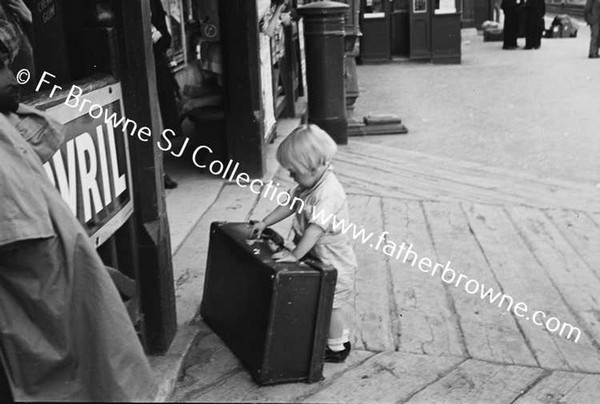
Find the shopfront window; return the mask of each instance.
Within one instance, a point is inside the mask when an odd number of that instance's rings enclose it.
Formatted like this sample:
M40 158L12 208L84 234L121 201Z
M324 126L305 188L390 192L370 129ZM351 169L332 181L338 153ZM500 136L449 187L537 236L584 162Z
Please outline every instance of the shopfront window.
M427 12L427 0L414 0L413 5L414 6L413 10L415 13L426 12Z
M456 12L455 1L456 0L436 0L435 5L435 14L447 14L454 13Z
M388 0L366 0L365 9L365 13L377 13L384 12L384 6L383 2Z

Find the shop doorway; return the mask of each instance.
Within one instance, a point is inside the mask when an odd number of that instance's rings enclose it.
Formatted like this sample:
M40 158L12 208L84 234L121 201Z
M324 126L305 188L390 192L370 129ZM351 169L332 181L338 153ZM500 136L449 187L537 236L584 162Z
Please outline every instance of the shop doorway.
M410 46L409 57L413 60L431 60L431 12L430 1L426 0L411 0L410 3L411 3L409 15L410 39Z
M409 36L409 11L408 0L361 0L360 26L362 34L360 45L360 61L368 63L386 62L396 58L405 58L409 56L410 49Z
M391 60L391 44L390 15L391 13L389 0L361 0L360 24L362 35L360 42L360 62L385 62Z

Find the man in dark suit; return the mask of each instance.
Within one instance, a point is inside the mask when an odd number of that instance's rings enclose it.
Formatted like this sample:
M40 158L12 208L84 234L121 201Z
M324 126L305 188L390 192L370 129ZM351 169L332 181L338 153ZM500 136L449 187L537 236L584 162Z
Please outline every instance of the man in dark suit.
M589 24L591 33L590 41L589 54L589 58L599 58L600 36L600 0L587 0L584 11L584 17L585 21Z
M159 103L164 129L171 129L178 135L182 134L176 97L179 95L179 87L170 69L169 61L166 56L166 52L171 45L171 36L168 30L165 19L166 15L160 0L150 0L151 11L152 35L154 56L155 60L156 79ZM177 183L165 173L164 180L165 188L171 189L177 187Z
M519 24L518 19L518 7L517 0L502 0L501 8L503 9L504 15L503 44L503 49L508 50L517 49L517 40Z
M539 49L541 45L541 39L545 26L544 22L545 6L545 0L528 0L526 6L526 42L525 49Z

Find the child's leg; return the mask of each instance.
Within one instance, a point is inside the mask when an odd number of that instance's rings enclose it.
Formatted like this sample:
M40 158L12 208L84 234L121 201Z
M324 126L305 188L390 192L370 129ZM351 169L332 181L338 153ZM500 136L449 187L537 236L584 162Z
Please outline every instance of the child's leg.
M327 344L332 351L340 351L345 349L344 343L349 342L349 332L348 319L349 305L345 305L338 308L334 308L332 311Z
M329 348L333 351L342 351L344 348L343 343L344 343L343 339L344 321L342 310L341 308L334 308L332 311L327 344Z
M349 341L350 326L353 322L354 284L354 276L355 268L348 266L342 270L338 269L338 275L335 288L335 293L327 343L329 353L325 360L331 362L341 362L345 360L351 349Z

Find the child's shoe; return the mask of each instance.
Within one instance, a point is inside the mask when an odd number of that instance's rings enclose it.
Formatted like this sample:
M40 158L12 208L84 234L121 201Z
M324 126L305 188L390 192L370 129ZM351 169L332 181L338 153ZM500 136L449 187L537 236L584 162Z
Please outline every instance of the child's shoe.
M344 362L348 356L351 349L351 345L349 341L344 344L344 349L340 351L334 351L327 347L326 346L325 353L325 362L338 363Z

